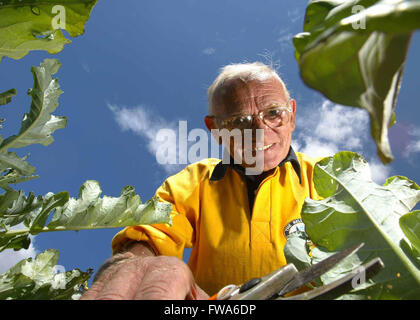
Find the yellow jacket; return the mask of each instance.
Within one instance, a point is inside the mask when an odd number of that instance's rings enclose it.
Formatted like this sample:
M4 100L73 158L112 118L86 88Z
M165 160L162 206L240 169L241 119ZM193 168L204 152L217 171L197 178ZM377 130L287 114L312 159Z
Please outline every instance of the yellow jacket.
M114 253L127 240L147 241L159 254L182 258L184 248L193 247L188 264L198 285L211 295L227 284L240 284L254 277L262 276L286 264L283 248L286 242L286 234L301 226L300 213L305 197L317 198L312 180L315 161L303 154L290 151L289 155L274 171L270 176L266 177L256 190L252 213L249 207L247 183L245 177L231 166L222 164L220 159L206 159L188 166L176 175L169 177L157 191L156 196L173 204L173 226L163 225L143 225L125 228L113 237L112 246Z

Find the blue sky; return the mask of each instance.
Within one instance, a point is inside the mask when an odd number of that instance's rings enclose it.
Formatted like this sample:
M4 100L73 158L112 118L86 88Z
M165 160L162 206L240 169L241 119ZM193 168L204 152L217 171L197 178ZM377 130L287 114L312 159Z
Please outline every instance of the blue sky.
M292 44L293 35L302 31L304 11L308 1L277 1L223 0L135 1L113 2L100 0L93 10L84 35L77 38L58 55L50 55L44 52L33 52L18 61L5 58L0 65L0 92L15 87L19 92L12 103L2 108L2 117L7 119L1 134L4 138L19 131L22 114L29 110L30 99L24 92L33 85L29 66L38 65L46 57L58 58L63 65L56 76L64 93L59 99L60 104L55 113L69 118L67 128L54 132L55 142L49 146L34 145L17 151L21 156L30 152L29 163L36 167L39 179L19 185L27 194L30 190L43 195L49 192L67 191L75 198L83 182L92 179L99 181L104 195L118 196L125 185L132 185L143 200L149 199L165 178L179 170L182 166L162 166L156 162L155 151L157 147L151 134L162 128L177 128L179 120L188 121L188 129L205 128L203 118L207 111L207 89L221 67L232 62L255 61L274 61L298 105L297 122L293 145L297 149L313 156L330 155L340 150L351 150L360 153L371 163L374 180L383 183L387 176L402 175L420 183L420 122L419 118L420 84L418 74L420 70L420 33L414 34L408 56L397 107L397 123L390 131L390 140L395 159L387 168L381 165L376 155L375 145L370 137L368 117L364 111L338 106L326 100L318 93L306 87L300 78ZM90 231L45 233L36 236L30 250L17 252L6 251L0 254L0 272L21 258L31 256L51 247L60 250L60 264L67 269L78 268L85 270L90 267L96 269L111 255L110 241L118 229Z

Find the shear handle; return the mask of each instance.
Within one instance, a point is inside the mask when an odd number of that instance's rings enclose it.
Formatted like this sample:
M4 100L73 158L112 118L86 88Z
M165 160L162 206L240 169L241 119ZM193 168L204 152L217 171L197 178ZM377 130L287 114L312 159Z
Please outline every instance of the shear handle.
M241 293L235 295L230 298L230 300L263 300L268 299L274 295L278 292L279 288L282 288L294 278L298 272L296 268L293 264L288 264L281 268L274 271L266 276L262 277L262 281L261 281L253 287Z

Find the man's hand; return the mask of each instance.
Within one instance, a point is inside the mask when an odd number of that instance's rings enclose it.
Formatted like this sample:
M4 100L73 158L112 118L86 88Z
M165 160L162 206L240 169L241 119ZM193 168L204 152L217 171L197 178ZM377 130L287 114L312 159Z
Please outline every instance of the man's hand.
M175 257L161 256L155 256L153 250L144 243L136 243L127 252L116 254L106 263L107 267L97 277L97 279L81 299L86 300L144 300L151 299L155 300L174 299L208 299L208 295L195 283L193 276L188 266L181 260Z

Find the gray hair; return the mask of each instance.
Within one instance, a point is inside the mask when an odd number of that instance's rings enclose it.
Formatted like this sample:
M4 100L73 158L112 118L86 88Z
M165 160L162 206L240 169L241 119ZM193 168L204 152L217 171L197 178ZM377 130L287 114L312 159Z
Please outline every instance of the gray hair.
M285 85L283 81L275 70L271 67L263 63L259 62L255 62L253 63L241 63L231 64L226 66L221 69L219 74L217 77L208 89L208 94L209 110L213 110L213 98L215 92L223 87L227 81L234 79L240 79L246 83L250 81L255 80L262 82L271 79L275 79L279 81L283 87L285 91L287 99L290 99L290 94Z

